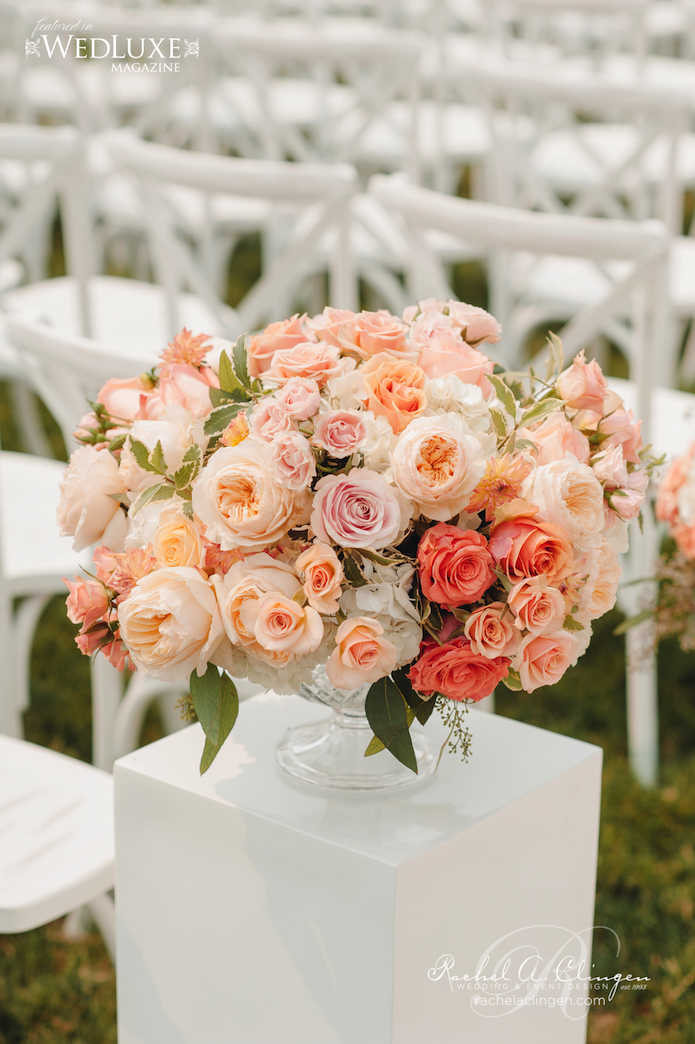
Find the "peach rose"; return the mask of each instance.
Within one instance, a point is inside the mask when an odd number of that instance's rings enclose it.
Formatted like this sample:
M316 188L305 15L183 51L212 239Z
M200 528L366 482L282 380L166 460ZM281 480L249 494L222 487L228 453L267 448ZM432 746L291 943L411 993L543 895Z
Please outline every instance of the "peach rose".
M477 601L490 586L495 583L494 560L488 549L487 541L483 535L473 530L465 531L442 522L427 530L419 543L417 554L421 589L428 599L449 609L459 607Z
M561 627L567 613L565 599L559 590L549 585L546 576L535 576L526 579L514 586L508 595L508 605L515 617L514 624L520 630L526 630L535 634L547 634Z
M329 455L337 459L346 458L365 446L368 439L368 432L364 417L359 411L350 409L343 409L322 413L317 420L312 438L313 443L326 450Z
M494 362L486 356L470 346L457 335L452 333L438 335L424 348L418 360L420 366L429 378L435 379L455 374L464 384L473 384L479 386L487 396L492 389L486 376L494 371Z
M143 395L147 397L152 391L152 382L145 383L140 376L129 379L111 379L104 384L97 396L96 401L104 406L109 414L116 419L128 421L134 420L141 410L141 399Z
M97 580L85 580L76 576L72 582L64 578L64 582L70 591L66 601L68 619L75 624L81 624L85 631L104 618L109 608L105 585Z
M607 436L601 444L601 449L607 449L613 446L621 446L625 460L635 464L640 464L639 451L642 447L641 426L641 420L635 421L631 410L618 409L601 420L598 429L601 435Z
M203 564L205 555L201 530L194 520L189 519L177 506L170 506L162 511L159 517L159 524L154 541L154 555L160 567L196 567Z
M304 592L310 606L320 613L330 615L338 612L341 592L341 585L344 578L343 567L333 548L326 544L316 541L296 559L295 568L299 574L304 574Z
M263 648L271 652L287 652L297 657L316 650L320 644L323 637L323 624L317 611L309 606L302 607L295 601L277 593L270 593L252 601L249 608L254 617L254 634L257 641Z
M448 301L448 315L461 327L463 339L470 345L474 347L483 342L496 343L500 341L502 333L502 328L500 324L490 313L479 307L456 301Z
M567 404L570 408L580 410L589 410L602 414L604 401L609 392L604 376L596 360L587 363L583 349L573 360L572 364L559 375L556 384L557 393Z
M341 360L338 348L324 342L315 343L304 341L292 348L275 352L267 373L279 385L294 377L301 377L313 380L321 387L344 370L346 365L346 360Z
M397 652L393 644L388 640L383 638L384 628L375 620L363 616L345 620L339 627L336 633L336 646L326 664L326 672L329 679L336 688L351 691L366 683L372 684L381 678L387 676L395 668L397 660Z
M574 634L563 630L558 630L549 635L530 634L523 639L513 663L520 676L522 687L526 692L531 693L541 686L557 684L566 671L577 659L579 652L579 642Z
M219 380L210 368L199 370L193 366L182 364L174 364L168 368L166 376L162 377L158 390L163 406L178 405L196 416L206 416L211 412L213 407L210 397L210 387L219 387Z
M217 450L202 470L193 490L193 509L207 528L207 537L212 542L219 543L223 551L237 548L260 549L277 542L303 515L307 506L305 492L288 489L272 478L267 445L248 438L238 445Z
M497 684L508 674L510 659L503 656L489 658L474 651L471 643L467 638L459 637L440 645L432 640L426 640L423 644L420 657L410 669L408 676L415 690L423 696L431 696L439 693L452 700L471 700L478 702L492 693Z
M582 549L594 546L604 526L603 509L603 488L588 465L578 463L570 457L537 467L522 484L522 498L539 506L541 518L564 528L574 544Z
M494 602L473 611L466 622L464 628L465 637L469 639L472 651L488 659L495 659L501 656L509 657L515 653L521 640L518 630L514 628L510 613L504 614L504 603Z
M195 569L188 567L159 569L140 579L131 592L119 605L118 616L121 634L128 647L133 663L148 674L161 680L175 682L186 682L193 671L202 677L224 638L224 631L213 585Z
M564 459L567 452L573 454L580 463L588 463L591 449L588 438L568 421L563 412L558 411L547 418L537 427L532 430L525 428L520 431L521 436L530 440L537 446L537 463L540 465Z
M596 557L598 574L593 583L593 587L587 608L590 619L597 619L613 608L616 602L617 592L622 570L618 555L609 542L604 538L594 553Z
M408 498L415 502L418 512L432 520L447 521L465 508L472 492L485 472L487 458L494 450L497 441L494 436L472 436L463 418L453 413L440 416L418 418L410 423L399 439L392 453L392 470L393 480Z
M127 521L118 501L112 497L125 493L126 488L116 460L106 448L98 450L90 446L82 446L73 453L63 473L60 484L60 500L57 512L57 518L62 536L74 536L73 549L78 552L100 541L111 549L119 550L127 533Z
M656 502L656 515L659 520L668 523L675 523L679 517L678 498L678 493L685 482L695 454L695 442L693 442L683 456L676 459L670 466L659 487Z
M570 572L573 555L572 543L567 532L560 526L521 517L497 524L490 533L489 549L493 557L514 585L529 577L545 575L550 583L562 578Z
M269 369L273 357L276 351L290 349L302 342L306 342L308 338L303 326L306 315L301 316L297 313L289 319L279 322L271 323L259 334L249 337L247 341L247 357L249 374L253 377L258 377Z
M338 309L327 305L322 313L307 321L307 326L317 338L339 349L344 347L353 348L355 343L355 321L356 313L346 309Z
M379 353L371 358L361 369L369 395L366 407L377 416L384 416L389 422L394 432L398 434L404 430L410 422L422 414L427 407L427 397L424 391L425 374L419 366L406 360L399 360L385 353Z
M289 564L274 559L264 552L250 555L232 565L223 576L215 574L211 579L215 589L225 631L232 644L244 646L247 652L264 659L271 659L257 641L254 632L256 616L253 604L268 593L282 594L290 600L302 587L293 569ZM288 658L283 655L283 663Z
M376 312L359 312L355 318L355 346L360 356L364 359L372 357L380 353L387 352L398 354L403 352L406 348L406 340L407 328L401 320L393 316L388 311L380 310Z
M306 420L312 417L318 412L321 400L319 387L316 381L302 377L293 377L286 381L284 385L276 392L274 397L284 409L286 413L296 421Z

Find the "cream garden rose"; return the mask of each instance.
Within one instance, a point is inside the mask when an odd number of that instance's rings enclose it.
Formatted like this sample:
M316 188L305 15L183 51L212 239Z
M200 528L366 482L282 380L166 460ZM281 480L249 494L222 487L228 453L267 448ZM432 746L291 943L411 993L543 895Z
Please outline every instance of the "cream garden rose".
M579 463L575 457L569 455L562 459L538 466L527 478L522 487L522 497L540 508L539 518L563 527L577 547L584 549L595 545L604 526L603 505L603 488L588 465Z
M159 569L141 578L119 606L118 613L121 635L136 666L152 676L164 681L187 682L193 670L201 677L225 638L219 609L213 586L198 570L190 567Z
M303 515L307 504L306 493L284 487L273 476L268 454L269 447L249 437L236 446L222 448L215 453L202 471L193 491L193 508L206 527L208 540L220 544L222 550L241 548L262 550L280 539Z
M73 549L79 551L99 542L114 550L120 550L127 533L127 521L116 497L127 492L117 461L106 448L98 450L91 446L83 446L74 452L63 474L60 485L60 499L57 516L62 536L74 536Z

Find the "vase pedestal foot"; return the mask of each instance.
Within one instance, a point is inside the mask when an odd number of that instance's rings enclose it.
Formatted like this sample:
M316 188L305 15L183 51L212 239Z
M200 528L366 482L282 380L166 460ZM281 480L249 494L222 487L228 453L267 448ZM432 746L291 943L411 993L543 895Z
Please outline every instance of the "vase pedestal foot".
M321 709L301 699L268 694L243 702L235 729L206 775L198 772L205 737L197 724L122 758L115 766L117 954L119 1044L420 1044L560 1044L583 1044L586 1033L586 982L558 983L556 965L590 968L600 797L601 749L508 719L471 710L472 754L467 765L446 752L427 786L343 790L293 784L274 759L282 736L309 737ZM437 755L447 731L434 714L425 730ZM391 756L383 752L362 760L368 764ZM533 953L533 975L523 960Z

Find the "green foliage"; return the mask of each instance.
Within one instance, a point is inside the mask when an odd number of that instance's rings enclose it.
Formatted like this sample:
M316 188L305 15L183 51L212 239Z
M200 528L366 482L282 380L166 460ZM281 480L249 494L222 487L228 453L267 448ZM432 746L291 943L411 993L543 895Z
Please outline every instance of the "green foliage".
M238 716L239 704L237 691L231 679L225 674L221 674L215 665L209 664L206 672L201 678L193 671L190 678L190 695L196 715L204 731L206 740L200 766L201 775L207 771L233 727Z
M409 708L403 695L391 677L385 677L373 684L368 692L365 705L366 715L374 734L396 759L417 774L417 763L409 730L413 717L408 715ZM375 753L369 747L367 753Z

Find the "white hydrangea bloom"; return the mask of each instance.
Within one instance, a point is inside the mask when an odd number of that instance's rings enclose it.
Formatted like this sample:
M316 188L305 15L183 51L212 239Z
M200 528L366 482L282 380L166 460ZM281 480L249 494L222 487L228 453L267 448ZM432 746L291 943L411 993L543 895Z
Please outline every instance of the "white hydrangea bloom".
M422 630L417 612L409 596L415 569L407 564L391 567L382 567L365 560L362 570L369 581L367 585L345 591L340 600L341 607L348 617L365 616L377 620L384 629L383 637L392 642L398 653L397 667L405 666L417 656L422 638Z
M381 474L390 467L390 454L396 443L397 438L386 418L382 416L376 416L372 411L363 411L362 416L367 428L368 438L366 444L361 451L364 459L364 467Z
M493 430L490 405L485 399L482 389L475 385L464 383L454 374L426 381L425 390L428 402L428 409L424 415L432 415L444 413L458 413L464 417L472 433L476 435L483 435Z
M359 369L352 369L333 378L327 382L325 391L331 409L358 409L363 407L368 395L364 377Z

